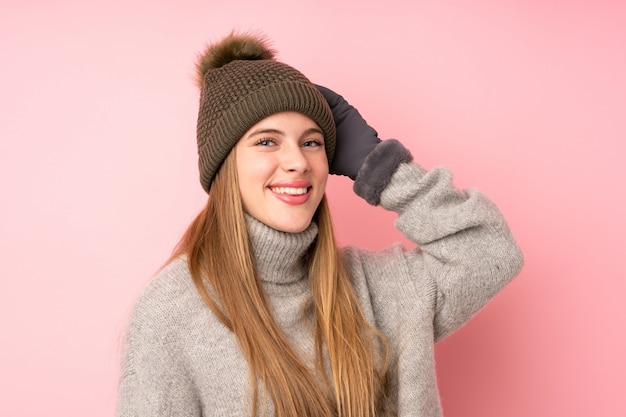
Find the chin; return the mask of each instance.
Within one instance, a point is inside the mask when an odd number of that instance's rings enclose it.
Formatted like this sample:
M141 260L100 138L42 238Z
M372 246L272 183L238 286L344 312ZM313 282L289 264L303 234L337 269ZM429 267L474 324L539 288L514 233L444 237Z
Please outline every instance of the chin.
M288 225L284 224L280 224L268 225L271 227L277 230L288 233L298 233L302 232L308 228L310 226L311 222L309 221L308 223L304 224L305 223L297 224L290 224Z

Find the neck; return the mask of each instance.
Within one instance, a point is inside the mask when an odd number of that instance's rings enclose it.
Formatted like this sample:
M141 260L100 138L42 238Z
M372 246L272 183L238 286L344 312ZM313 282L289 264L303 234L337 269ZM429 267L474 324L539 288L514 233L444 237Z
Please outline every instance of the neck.
M316 223L311 223L307 229L299 233L290 233L279 231L268 226L251 216L246 215L248 231L259 276L262 282L271 284L288 285L305 280L308 274L306 262L306 254L317 236L318 230Z

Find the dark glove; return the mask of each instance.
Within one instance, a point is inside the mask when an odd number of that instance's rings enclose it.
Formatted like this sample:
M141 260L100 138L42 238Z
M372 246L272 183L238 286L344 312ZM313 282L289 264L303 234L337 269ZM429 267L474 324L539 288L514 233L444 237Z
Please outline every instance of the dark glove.
M381 141L378 137L376 131L366 123L356 108L350 105L344 98L328 88L322 86L316 85L327 101L332 111L336 127L336 147L333 160L329 168L331 174L348 176L354 181L365 159L370 153Z

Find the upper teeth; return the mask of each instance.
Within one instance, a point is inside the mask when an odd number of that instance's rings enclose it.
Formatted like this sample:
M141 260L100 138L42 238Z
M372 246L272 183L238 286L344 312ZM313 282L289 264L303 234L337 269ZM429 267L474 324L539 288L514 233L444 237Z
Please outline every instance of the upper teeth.
M272 187L272 191L279 194L283 194L300 195L305 194L307 191L307 187L301 187L297 188L291 187Z

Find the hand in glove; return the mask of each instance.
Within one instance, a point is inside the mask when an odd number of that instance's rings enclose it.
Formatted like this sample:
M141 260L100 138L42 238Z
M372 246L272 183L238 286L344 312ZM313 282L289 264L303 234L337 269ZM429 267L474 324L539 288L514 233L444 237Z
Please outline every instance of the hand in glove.
M315 85L323 95L331 108L336 127L336 147L333 160L329 168L331 174L348 176L353 180L355 180L360 169L366 158L370 153L381 141L378 137L376 131L366 123L356 108L349 104L343 97L331 90L323 86Z
M345 175L355 180L354 191L372 205L379 204L381 194L399 165L412 160L410 152L398 141L394 139L389 139L383 142L379 139L375 130L367 124L357 110L338 94L327 88L317 85L318 90L323 94L329 104L332 111L336 126L336 148L334 158L330 167L330 174Z

